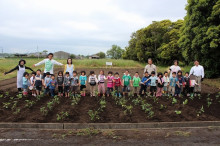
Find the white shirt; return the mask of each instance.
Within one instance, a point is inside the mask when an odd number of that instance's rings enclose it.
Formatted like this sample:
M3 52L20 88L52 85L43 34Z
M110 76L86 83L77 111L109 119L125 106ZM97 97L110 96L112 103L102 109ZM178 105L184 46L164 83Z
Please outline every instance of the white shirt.
M190 71L190 75L192 75L192 74L196 76L202 76L203 79L204 77L204 70L203 66L199 65L197 66L193 66Z
M176 75L180 69L181 71L181 68L179 66L173 65L170 67L170 77L172 77L172 73L175 72L176 72Z
M38 63L34 65L37 66L38 66L42 64L46 64L45 65L44 73L49 72L51 73L49 74L53 74L53 72L54 64L62 66L63 64L56 61L57 60L50 59L52 60L46 59L43 60Z

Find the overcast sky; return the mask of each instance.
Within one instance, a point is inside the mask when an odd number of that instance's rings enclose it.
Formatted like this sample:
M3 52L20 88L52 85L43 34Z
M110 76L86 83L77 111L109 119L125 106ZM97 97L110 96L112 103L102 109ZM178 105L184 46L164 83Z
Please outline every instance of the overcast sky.
M101 51L106 52L114 44L121 46L123 48L128 45L131 33L150 24L153 21L159 21L164 19L168 19L175 21L184 17L186 13L185 6L188 0L0 0L0 49L3 49L5 53L28 53L37 51L37 44L40 51L47 50L51 52L62 50L70 53L88 55Z

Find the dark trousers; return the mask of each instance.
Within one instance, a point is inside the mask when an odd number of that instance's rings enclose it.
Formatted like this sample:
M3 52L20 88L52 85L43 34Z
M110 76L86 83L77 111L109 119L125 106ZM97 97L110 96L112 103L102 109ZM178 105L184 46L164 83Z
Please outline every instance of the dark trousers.
M50 93L53 98L55 95L55 89L50 89Z
M141 88L140 89L139 94L142 94L143 90L145 95L146 92L147 90L147 85L145 85L141 84Z

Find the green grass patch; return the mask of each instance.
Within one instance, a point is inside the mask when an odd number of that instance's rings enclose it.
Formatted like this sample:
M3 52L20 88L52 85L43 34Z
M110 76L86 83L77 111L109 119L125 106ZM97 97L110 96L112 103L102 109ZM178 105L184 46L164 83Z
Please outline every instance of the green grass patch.
M204 79L203 83L209 86L210 86L220 89L220 78L215 78L217 79Z

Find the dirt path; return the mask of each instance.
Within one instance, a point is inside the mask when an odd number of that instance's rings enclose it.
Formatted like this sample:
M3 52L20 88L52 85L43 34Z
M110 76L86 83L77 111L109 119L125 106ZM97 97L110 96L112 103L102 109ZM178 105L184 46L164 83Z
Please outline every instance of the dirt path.
M76 130L43 130L21 129L0 129L0 145L9 146L9 145L26 146L33 145L31 146L40 145L51 145L55 146L66 145L98 145L103 146L101 145L113 146L118 145L122 146L145 145L167 146L174 145L195 145L204 146L211 145L209 146L216 145L220 145L220 127L210 127L208 128L183 128L161 129L144 129L122 130L94 130L84 129L84 131L88 131L91 133L86 133L82 134L83 130L81 132Z

